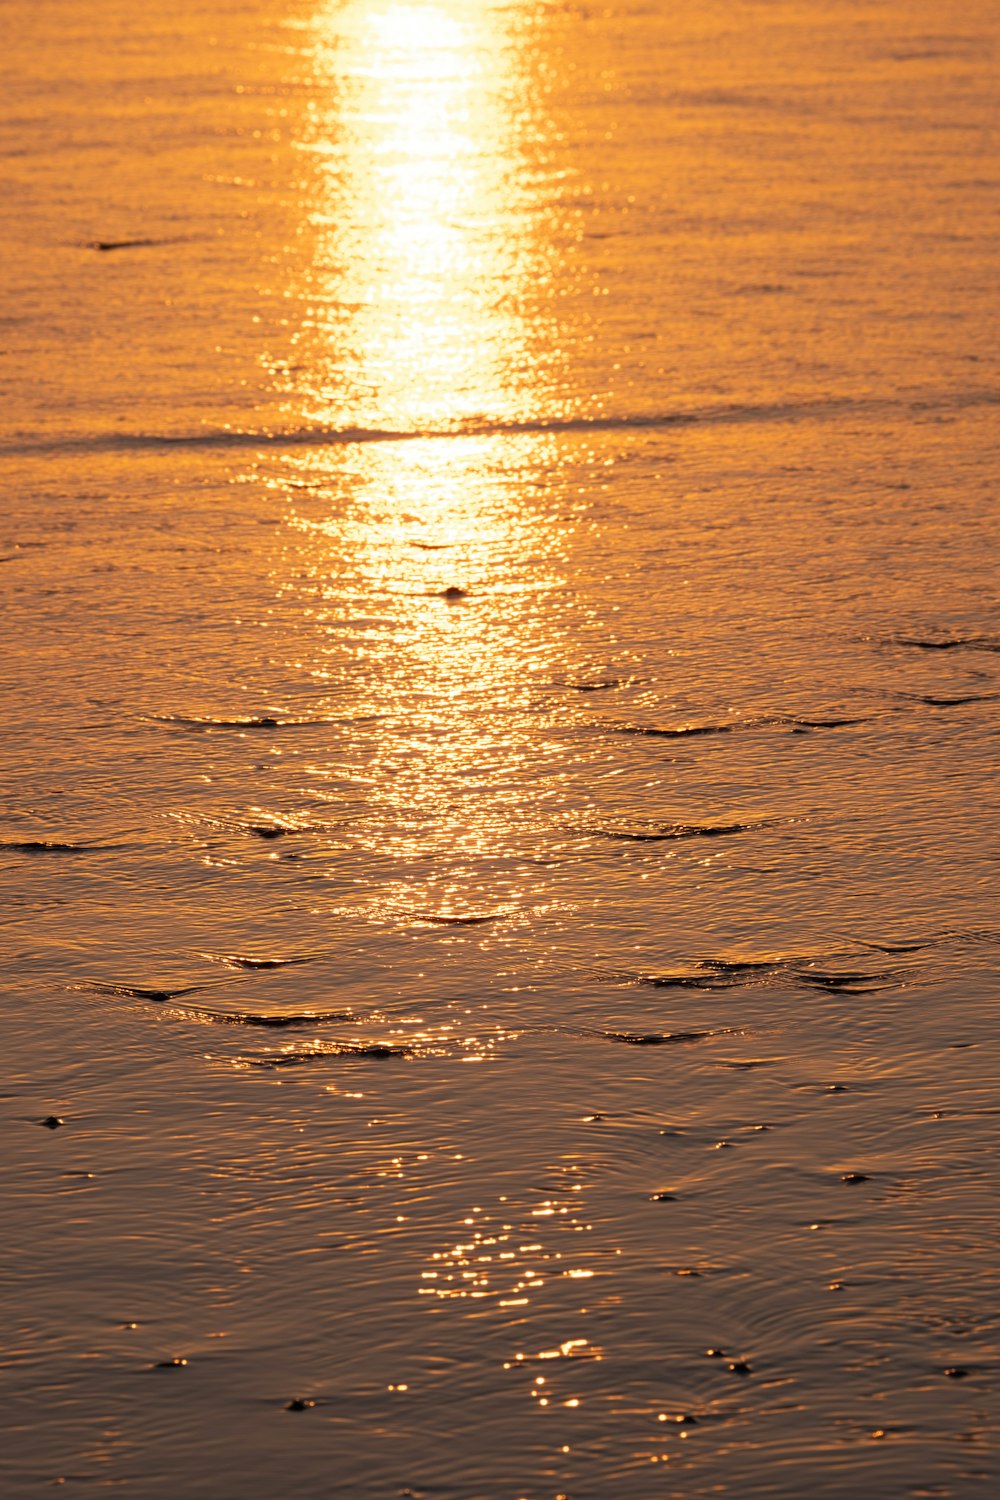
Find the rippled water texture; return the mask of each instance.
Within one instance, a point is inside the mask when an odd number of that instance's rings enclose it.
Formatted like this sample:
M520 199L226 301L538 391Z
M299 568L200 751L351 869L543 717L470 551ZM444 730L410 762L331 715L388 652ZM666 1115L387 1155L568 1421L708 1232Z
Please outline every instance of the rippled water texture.
M7 0L4 59L5 430L0 564L7 657L0 863L4 881L2 1493L23 1500L56 1486L156 1500L651 1500L655 1497L991 1497L998 1492L997 852L1000 614L997 607L996 6L895 0L564 4L559 0Z

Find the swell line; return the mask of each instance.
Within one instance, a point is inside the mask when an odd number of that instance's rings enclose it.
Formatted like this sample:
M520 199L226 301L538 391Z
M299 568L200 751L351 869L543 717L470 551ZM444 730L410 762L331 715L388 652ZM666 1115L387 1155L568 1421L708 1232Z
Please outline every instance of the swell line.
M666 429L830 419L842 415L876 415L891 411L905 411L914 415L1000 404L1000 391L982 390L955 394L931 393L924 396L858 399L847 397L792 403L735 404L647 414L554 416L517 419L473 419L465 422L414 429L309 426L290 430L249 431L222 429L180 434L110 433L17 441L0 446L1 454L16 455L94 451L125 452L160 449L333 447L375 443L483 437Z

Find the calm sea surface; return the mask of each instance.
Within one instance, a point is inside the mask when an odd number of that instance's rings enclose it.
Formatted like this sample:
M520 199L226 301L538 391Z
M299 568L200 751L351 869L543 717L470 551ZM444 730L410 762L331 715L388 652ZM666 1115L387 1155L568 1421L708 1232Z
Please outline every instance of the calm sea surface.
M4 1497L110 1492L146 1500L639 1500L993 1497L1000 1482L998 707L998 10L991 0L604 0L7 0L3 7L3 419L0 579L4 597L2 1136L4 1148L0 1483Z

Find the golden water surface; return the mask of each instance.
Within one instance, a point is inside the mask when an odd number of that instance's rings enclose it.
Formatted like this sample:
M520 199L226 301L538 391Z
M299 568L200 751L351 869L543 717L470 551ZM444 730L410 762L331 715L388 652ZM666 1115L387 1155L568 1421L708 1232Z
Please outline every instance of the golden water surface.
M2 517L6 726L2 744L4 1329L0 1358L0 1487L16 1500L59 1487L172 1499L650 1500L654 1497L993 1497L997 1484L997 703L997 9L987 2L418 0L7 0L5 49Z

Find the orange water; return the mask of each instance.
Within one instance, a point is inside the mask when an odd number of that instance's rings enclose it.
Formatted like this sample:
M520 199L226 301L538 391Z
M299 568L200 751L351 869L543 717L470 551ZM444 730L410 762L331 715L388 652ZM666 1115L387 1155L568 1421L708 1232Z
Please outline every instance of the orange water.
M7 0L5 90L3 582L7 663L0 864L4 881L4 1341L0 1356L0 1483L17 1500L61 1485L152 1500L551 1499L993 1496L997 1485L997 708L1000 698L996 477L997 10L986 3L545 3L541 0L147 0Z

